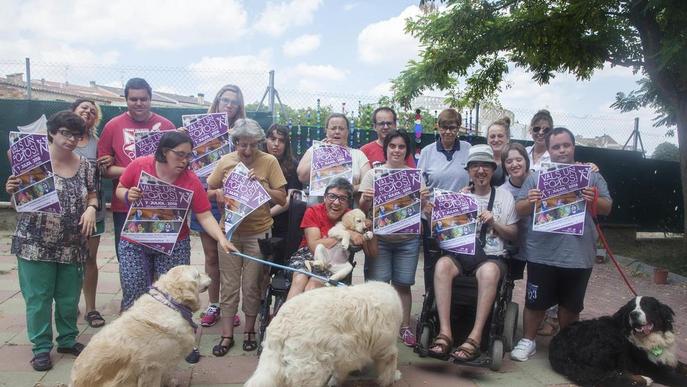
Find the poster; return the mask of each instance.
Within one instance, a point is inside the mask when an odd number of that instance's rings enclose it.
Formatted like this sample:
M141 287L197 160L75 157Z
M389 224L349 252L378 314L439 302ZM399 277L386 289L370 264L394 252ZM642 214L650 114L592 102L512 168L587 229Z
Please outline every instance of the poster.
M217 163L224 155L232 152L234 147L228 132L227 113L210 113L208 114L182 115L182 124L187 130L195 145L193 152L194 157L191 161L191 167L205 185L207 178L214 169Z
M477 232L477 219L479 206L475 198L468 194L447 191L435 190L434 201L433 200L434 207L431 218L431 230L441 249L461 254L471 255L475 255L475 248Z
M121 236L127 239L168 255L171 254L177 241L179 233L188 213L193 195L193 191L181 188L162 181L143 171L140 176L138 186L143 192L141 199L132 203L122 230Z
M17 212L36 212L61 213L61 208L55 185L55 181L48 146L47 135L16 132L9 132L12 174L21 180L18 190L11 198Z
M542 200L536 202L533 214L533 231L567 234L572 235L582 235L584 230L586 203L581 193L582 189L589 186L591 167L587 165L552 164L547 168L540 169L536 187L542 192Z
M243 219L256 209L270 200L270 196L264 188L258 181L249 179L248 174L249 171L243 163L239 163L228 176L224 185L225 217L225 232L227 239L231 239L231 236Z
M328 144L318 141L313 141L312 153L309 196L323 196L326 188L331 181L337 178L344 178L352 183L352 157L349 149L338 145Z
M136 130L134 134L135 144L135 157L139 157L146 156L154 154L158 147L158 145L162 136L165 132L163 131L151 131L143 129L144 130Z
M421 184L421 171L417 169L396 169L374 168L373 220L373 232L380 235L399 234L419 234L421 219L421 200L420 196Z

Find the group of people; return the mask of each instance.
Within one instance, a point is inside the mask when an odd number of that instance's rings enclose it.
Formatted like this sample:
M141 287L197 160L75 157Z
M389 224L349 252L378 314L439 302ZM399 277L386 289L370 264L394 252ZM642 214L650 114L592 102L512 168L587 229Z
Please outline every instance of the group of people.
M145 292L156 278L174 266L190 263L190 230L199 232L205 259L205 270L212 280L208 308L201 314L201 324L208 327L221 321L221 338L212 351L215 356L223 356L235 345L234 328L242 323L237 313L240 301L245 318L243 351L257 350L255 323L268 275L263 265L230 253L235 250L261 259L258 240L287 234L290 193L310 184L312 147L298 161L292 152L288 127L273 125L265 131L257 122L246 118L242 92L237 85L222 86L207 112L226 113L233 151L220 158L211 174L199 178L190 167L195 146L186 129L151 111L152 89L144 79L132 78L123 89L128 109L105 124L99 138L96 129L102 114L93 100L77 100L70 111L59 112L49 119L47 131L56 187L63 214L19 213L17 228L12 239L12 253L17 255L21 290L26 302L27 330L33 346L33 369L50 369L52 305L54 300L58 351L78 355L84 346L76 341L79 296L82 289L86 303L85 320L94 328L106 323L94 305L98 274L96 260L99 238L104 228L104 208L100 178L112 179L114 188L111 205L122 294L121 311L126 310ZM478 228L485 225L475 257L448 253L437 261L434 273L434 285L441 328L429 351L438 356L450 355L462 362L479 356L480 339L507 259L529 265L523 337L510 356L523 362L535 352L534 338L547 309L556 305L561 327L578 318L594 256L592 222L587 220L583 237L533 232L528 218L541 194L536 188L536 170L547 162L574 163L574 136L566 128L554 128L549 112L539 111L529 126L535 144L530 149L509 141L509 120L495 121L487 131L488 145L472 145L458 138L462 117L455 109L447 109L438 114L438 140L422 149L417 166L424 176L419 198L423 221L423 235L374 236L353 232L350 243L366 249L365 280L391 282L402 300L403 316L399 339L408 347L417 344L410 322L412 293L422 240L430 237L431 189L471 192L479 203ZM346 115L335 113L326 118L324 143L348 148L352 161L352 180L336 179L328 184L322 197L311 201L299 226L305 231L300 247L288 263L295 268L307 267L318 244L332 249L339 241L328 236L329 230L354 206L370 214L373 201L374 167L400 169L416 167L409 135L398 130L395 110L382 106L371 114L377 139L356 150L348 147L350 124ZM131 204L146 194L137 187L142 171L162 181L193 191L190 222L183 221L173 252L165 254L137 243L121 235ZM250 213L227 240L222 226L225 180L240 162L249 169L249 177L262 185L271 201ZM451 282L457 275L475 275L479 284L476 322L465 343L454 350L450 324ZM135 158L135 130L165 130L153 155ZM604 179L594 171L590 187L582 192L588 202L598 196L598 214L610 213L611 202ZM288 299L324 284L303 274L294 273ZM21 179L10 175L5 188L10 195L19 190Z

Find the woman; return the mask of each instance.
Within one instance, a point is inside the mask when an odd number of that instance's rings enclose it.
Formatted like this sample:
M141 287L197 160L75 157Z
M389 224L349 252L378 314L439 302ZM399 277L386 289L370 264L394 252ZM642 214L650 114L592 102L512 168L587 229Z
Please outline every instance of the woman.
M119 199L128 204L132 203L146 195L138 186L140 174L144 171L162 181L194 192L190 208L195 213L202 228L214 238L225 251L237 250L227 239L210 211L211 206L204 188L198 177L189 168L189 162L192 157L193 141L186 133L179 131L169 131L162 136L154 155L136 158L126 168L120 178L116 193ZM188 225L183 221L175 246L169 255L156 251L130 240L123 235L119 243L120 260L120 277L123 293L122 310L128 309L138 297L146 292L154 275L160 276L175 266L190 264L190 241Z
M26 308L27 334L33 345L33 357L31 363L35 371L44 371L52 368L50 353L53 346L52 337L52 311L54 302L55 325L59 334L57 338L58 347L57 352L78 356L85 346L75 341L79 331L77 325L78 305L82 282L82 266L88 255L88 239L95 227L98 204L95 182L95 171L87 159L74 153L75 148L86 132L84 120L78 115L69 111L59 111L47 121L47 134L56 190L62 210L61 214L30 212L18 213L16 230L12 237L11 252L17 256L19 281ZM6 184L6 192L13 194L20 190L21 179L11 175Z
M348 118L344 114L338 113L332 113L327 119L325 123L326 132L325 137L322 141L327 144L332 144L342 146L350 151L352 160L352 176L353 194L357 193L361 177L365 175L370 168L369 161L363 152L358 149L348 148L349 126ZM305 184L309 184L310 180L312 156L312 147L310 147L303 156L297 168L298 179Z
M528 155L531 169L537 171L541 168L542 163L547 163L552 162L546 146L545 140L546 136L554 126L552 116L548 110L543 109L536 112L531 121L529 129L530 134L534 143L533 145L526 148Z
M505 146L501 155L501 164L503 167L505 175L505 182L500 186L508 190L516 198L522 185L530 172L530 163L526 149L521 143L510 143ZM531 221L531 217L525 217L518 220L518 238L516 242L511 243L507 243L506 248L512 260L510 264L511 273L515 274L512 279L521 279L526 263L524 251L525 241L526 237L527 223Z
M399 335L405 346L414 347L416 342L415 336L410 326L410 317L412 300L411 287L415 282L415 277L419 255L420 240L419 235L378 235L378 256L366 258L369 262L367 266L367 279L376 281L391 282L401 298L403 310L403 317ZM408 168L405 161L410 153L410 139L406 133L393 130L388 133L383 142L385 162L380 168L399 169L404 169ZM360 188L361 196L359 205L360 209L366 212L372 208L374 188L374 168L363 177ZM423 199L427 196L426 189L423 184L421 195Z
M492 123L487 130L487 141L492 149L497 166L496 170L494 172L491 183L493 187L502 185L505 180L504 170L501 161L502 157L501 157L504 147L510 142L510 118L504 117Z
M208 188L217 191L216 195L223 195L222 187L228 176L239 163L243 163L249 170L249 178L259 181L268 193L273 203L277 205L285 205L286 197L285 187L287 182L275 157L258 149L259 144L265 139L264 132L256 121L248 119L240 119L235 122L232 138L236 151L223 156L207 180ZM239 302L239 289L242 290L242 310L246 316L243 347L244 351L252 351L258 348L255 336L255 322L260 304L260 279L263 265L251 260L219 252L221 309L223 314L231 316L236 315ZM273 222L268 203L252 211L240 224L232 236L232 241L242 253L255 257L262 257L257 239L269 238ZM233 334L234 326L232 321L224 319L222 323L220 342L212 349L215 356L224 356L234 344Z
M304 234L299 250L291 257L289 265L294 268L307 271L305 260L313 261L313 253L318 244L322 244L326 248L332 248L338 243L338 239L328 237L329 230L340 221L344 214L350 210L353 194L353 185L344 178L336 178L326 187L324 195L324 202L309 207L304 214L301 224ZM324 284L319 280L300 273L294 273L287 300L305 291L324 286ZM351 245L361 246L363 242L363 235L352 231ZM328 272L322 272L316 269L315 273L326 277L332 274Z
M79 141L74 151L75 153L88 159L96 170L96 185L100 207L97 212L96 219L96 232L89 238L88 245L89 253L86 260L83 287L83 293L86 307L85 319L90 327L97 328L105 325L105 320L96 308L95 302L98 276L97 256L101 234L105 231L105 211L102 187L100 179L102 172L112 165L113 157L109 155L97 159L97 128L102 116L99 106L92 100L79 98L71 106L71 111L82 117L87 129L86 135Z
M217 243L208 233L204 232L193 215L190 224L191 230L199 232L200 237L205 257L205 270L212 281L208 290L209 306L201 315L200 325L208 327L215 325L220 318L219 296L220 286L220 280ZM237 119L246 119L243 94L238 86L230 84L222 87L216 95L207 113L227 112L227 125L230 135ZM220 221L222 211L220 209L223 205L223 195L215 195L215 191L208 191L208 197L212 206L211 211L216 221ZM232 319L235 326L240 325L240 317L236 314Z

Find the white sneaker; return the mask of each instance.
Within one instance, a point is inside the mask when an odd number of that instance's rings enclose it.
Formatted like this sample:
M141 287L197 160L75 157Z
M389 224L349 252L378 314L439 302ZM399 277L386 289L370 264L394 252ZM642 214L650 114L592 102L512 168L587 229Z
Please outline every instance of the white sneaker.
M510 357L514 360L523 362L528 360L532 356L536 353L536 341L522 338L511 352Z

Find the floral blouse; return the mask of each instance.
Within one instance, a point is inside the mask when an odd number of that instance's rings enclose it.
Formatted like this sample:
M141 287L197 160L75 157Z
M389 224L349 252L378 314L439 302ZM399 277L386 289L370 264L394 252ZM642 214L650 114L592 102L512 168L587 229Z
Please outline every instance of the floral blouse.
M79 168L73 177L64 178L55 174L55 186L62 209L62 214L31 212L18 213L16 230L12 238L11 252L19 258L27 260L63 263L83 263L88 255L87 238L81 234L79 221L87 206L89 192L95 192L95 170L86 158L81 157Z

